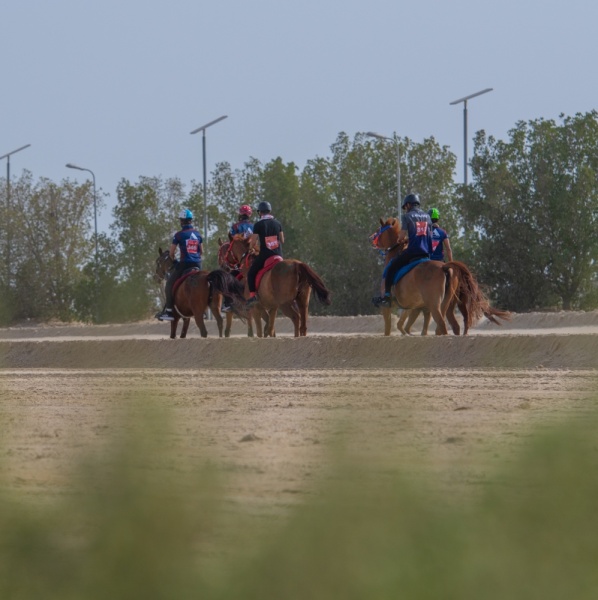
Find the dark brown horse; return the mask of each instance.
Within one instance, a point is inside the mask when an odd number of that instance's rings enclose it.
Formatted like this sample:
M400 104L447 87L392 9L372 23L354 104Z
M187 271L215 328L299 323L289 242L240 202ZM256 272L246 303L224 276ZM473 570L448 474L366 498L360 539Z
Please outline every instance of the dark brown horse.
M259 285L258 294L259 302L252 310L255 316L265 310L268 314L268 321L265 331L265 335L274 337L275 333L274 324L278 308L291 319L294 325L294 333L295 337L307 335L308 308L312 288L316 297L323 305L331 305L330 292L320 277L311 267L300 261L292 259L287 259L279 262L271 269L264 274ZM231 242L229 251L240 266L242 272L246 275L254 256L249 251L249 240L236 235ZM256 323L258 337L261 337L261 322L257 318ZM245 290L248 297L248 290L246 286Z
M394 288L394 295L399 306L410 311L400 316L397 326L402 333L408 333L419 312L423 310L425 320L422 335L426 334L430 317L434 318L436 325L436 334L447 334L444 318L448 320L455 335L459 335L460 327L454 313L457 306L463 317L464 335L483 315L498 325L497 318L509 320L510 313L493 308L483 293L473 275L464 263L457 261L445 263L437 261L428 261L419 264L403 277ZM380 219L381 227L370 238L374 246L386 254L385 265L402 251L403 245L398 243L400 226L398 219L390 218L385 221ZM391 323L391 309L387 308L383 310L385 325L385 335L390 335ZM403 330L405 318L409 320Z
M170 337L175 339L179 320L183 318L183 326L180 337L185 339L191 317L193 317L200 331L201 337L207 337L207 331L204 321L204 315L210 307L216 321L220 338L223 333L223 321L220 311L223 295L231 296L235 302L240 305L244 303L243 286L230 274L219 269L211 272L203 271L196 271L187 276L174 291L174 306ZM155 280L164 280L173 265L168 251L163 251L160 247L159 255L156 261Z

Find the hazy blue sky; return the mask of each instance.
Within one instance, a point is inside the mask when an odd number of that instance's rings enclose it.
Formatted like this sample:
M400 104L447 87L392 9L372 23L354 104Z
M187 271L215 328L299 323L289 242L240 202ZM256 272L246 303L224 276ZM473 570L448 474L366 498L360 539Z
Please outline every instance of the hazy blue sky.
M470 137L479 129L503 139L517 121L585 112L598 107L598 84L596 79L598 4L595 0L297 0L217 0L207 1L103 0L16 0L1 7L2 98L0 116L0 156L30 142L31 147L11 157L11 176L19 176L24 168L57 182L67 177L83 181L87 174L64 168L71 161L94 171L98 187L112 195L99 221L102 230L109 221L117 183L123 177L135 182L140 175L178 176L186 183L202 179L201 134L190 136L190 131L220 116L229 117L206 132L208 171L224 159L239 169L252 156L266 162L279 156L302 167L307 159L327 155L338 134L373 130L391 137L393 132L420 141L432 135L458 156L456 181L463 181L463 105L449 106L450 101L491 86L495 91L468 102ZM1 161L0 176L6 176L6 160Z

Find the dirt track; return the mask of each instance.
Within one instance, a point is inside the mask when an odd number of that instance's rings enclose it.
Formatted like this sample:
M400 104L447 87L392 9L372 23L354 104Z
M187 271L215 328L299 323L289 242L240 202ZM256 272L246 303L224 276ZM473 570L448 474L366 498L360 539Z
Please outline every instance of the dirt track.
M296 340L289 337L281 318L277 339L245 339L242 324L237 322L234 339L198 338L194 331L190 340L168 340L164 323L97 327L32 327L0 330L0 400L4 465L10 486L36 496L65 492L65 473L82 452L93 451L108 442L116 426L112 414L140 397L172 409L176 437L194 457L209 457L229 471L229 496L251 510L272 510L298 500L328 465L327 442L341 438L357 460L373 458L381 472L398 462L406 466L414 455L436 479L438 492L474 491L491 480L492 465L501 457L516 450L534 425L586 414L594 408L598 363L598 312L518 316L502 329L481 323L468 338L382 337L380 317L312 319L309 338Z

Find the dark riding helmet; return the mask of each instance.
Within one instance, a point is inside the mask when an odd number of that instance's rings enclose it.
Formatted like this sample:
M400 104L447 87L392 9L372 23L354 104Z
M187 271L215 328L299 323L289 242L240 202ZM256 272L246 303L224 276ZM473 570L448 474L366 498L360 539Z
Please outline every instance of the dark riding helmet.
M271 212L272 208L270 203L266 201L263 201L259 203L257 208L258 212L262 213L263 212Z
M402 203L401 207L404 208L409 204L414 205L420 205L420 200L418 195L416 194L408 194L404 199Z

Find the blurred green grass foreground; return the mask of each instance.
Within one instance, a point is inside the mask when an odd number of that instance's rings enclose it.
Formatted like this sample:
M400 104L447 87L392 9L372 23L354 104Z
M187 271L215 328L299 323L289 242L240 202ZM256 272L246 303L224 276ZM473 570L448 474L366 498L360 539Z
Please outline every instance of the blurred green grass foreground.
M353 466L342 450L330 449L333 476L324 479L284 516L258 519L225 501L226 476L206 459L201 465L185 463L184 454L163 443L165 416L155 414L133 428L137 434L112 440L109 458L84 458L69 478L69 492L47 502L33 502L11 489L4 475L0 481L0 600L163 599L394 599L401 598L460 599L594 599L598 597L598 448L596 421L564 425L535 435L522 453L495 474L495 481L477 498L441 498L423 492L427 488L399 471L391 477L379 478L373 465Z

